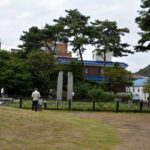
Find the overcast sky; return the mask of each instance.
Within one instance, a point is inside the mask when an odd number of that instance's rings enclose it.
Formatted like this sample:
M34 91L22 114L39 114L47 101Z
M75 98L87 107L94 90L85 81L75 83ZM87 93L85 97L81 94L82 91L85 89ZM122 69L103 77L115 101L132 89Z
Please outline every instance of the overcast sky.
M46 23L51 24L53 20L65 15L65 9L78 9L83 15L91 16L91 20L99 19L100 20L105 20L107 19L111 21L116 21L118 24L118 26L123 28L126 27L130 29L130 34L126 35L123 39L123 41L128 43L132 45L132 46L136 45L140 35L137 34L140 30L135 22L135 17L139 15L137 12L140 8L140 0L54 0L44 0L40 1L36 0L0 0L0 11L1 9L0 16L0 37L2 44L2 49L8 49L15 48L22 42L18 40L23 31L27 31L29 27L34 26L43 27ZM136 53L138 54L130 55L127 57L117 58L113 58L114 61L119 61L127 63L129 66L127 69L133 72L137 71L142 68L150 64L149 59L150 57L150 53ZM91 56L91 51L90 49L85 53L84 59L89 59ZM130 48L133 49L133 47Z

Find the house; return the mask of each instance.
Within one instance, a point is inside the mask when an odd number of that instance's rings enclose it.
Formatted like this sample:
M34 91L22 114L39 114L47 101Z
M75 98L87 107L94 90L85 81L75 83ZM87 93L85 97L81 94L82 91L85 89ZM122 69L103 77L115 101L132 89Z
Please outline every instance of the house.
M111 53L107 53L106 56L106 62L104 62L102 57L98 56L96 51L94 51L92 52L93 60L85 60L83 61L84 65L85 77L87 80L97 81L96 82L104 80L103 72L103 68L104 66L107 67L111 67L113 66L115 62L112 62L111 59ZM68 53L67 51L67 47L68 48L66 44L63 45L62 42L56 49L56 56L58 63L63 64L68 64L71 60L75 60L79 62L80 64L81 62L82 61L76 58L73 58L71 52ZM128 67L129 66L125 63L122 62L118 64L120 65L120 66L124 68Z
M103 67L111 67L117 62L112 62L112 54L110 53L106 53L106 59L105 63L104 60L103 56L101 56L97 55L97 51L95 50L93 51L92 52L92 60L85 60L83 61L84 65L85 77L87 80L90 80L98 82L104 80L103 71ZM75 60L81 63L81 60L77 58L72 57L72 53L70 52L68 52L68 44L66 43L60 43L60 42L56 44L55 53L56 53L55 57L56 57L58 63L61 64L68 64L71 60ZM125 63L120 62L119 65L124 68L128 67L129 66ZM48 52L48 49L46 48L42 48L43 50Z
M139 78L135 78L135 80L133 82L133 86L130 87L126 87L126 92L130 92L133 96L133 100L140 100L147 101L148 95L149 97L148 93L144 93L143 89L145 84L146 84L146 83L148 79L147 77L137 77Z

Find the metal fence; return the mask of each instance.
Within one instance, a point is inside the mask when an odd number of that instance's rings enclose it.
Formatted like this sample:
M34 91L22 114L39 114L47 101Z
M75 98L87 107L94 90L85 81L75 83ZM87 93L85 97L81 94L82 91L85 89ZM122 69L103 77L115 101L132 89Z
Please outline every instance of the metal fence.
M42 103L42 109L49 110L64 110L81 111L98 111L122 112L150 112L150 104L149 102L139 101L116 101L108 102L98 101L100 102L92 101L68 101L62 100L64 101L48 100L43 100ZM32 107L32 100L25 100L21 98L19 99L7 102L4 102L4 103L0 105L3 105L18 108L27 109L31 109Z

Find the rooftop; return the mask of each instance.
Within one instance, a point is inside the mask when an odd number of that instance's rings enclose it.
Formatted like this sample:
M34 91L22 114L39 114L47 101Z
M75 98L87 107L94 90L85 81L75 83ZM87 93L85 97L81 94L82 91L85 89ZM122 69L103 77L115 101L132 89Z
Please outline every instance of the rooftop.
M146 83L148 79L149 78L144 77L142 78L140 78L133 81L134 84L132 85L137 86L144 86Z
M104 63L104 62L105 61L97 61L85 60L83 61L85 66L104 66L105 63L106 68L107 67L109 67L113 66L114 63L117 63L115 62L108 61ZM58 57L57 59L59 63L63 64L67 64L71 59L72 58L62 57ZM122 62L118 62L120 66L124 68L128 67L128 65L127 64ZM77 61L81 63L81 60L79 60Z

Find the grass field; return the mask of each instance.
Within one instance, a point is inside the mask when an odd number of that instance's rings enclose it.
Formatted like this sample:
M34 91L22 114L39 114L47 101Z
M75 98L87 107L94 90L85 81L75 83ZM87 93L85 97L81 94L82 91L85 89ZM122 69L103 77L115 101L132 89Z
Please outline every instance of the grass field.
M95 119L90 118L82 118L71 112L57 111L47 111L41 110L43 111L35 112L30 110L13 108L9 107L5 107L1 106L0 109L0 150L109 150L113 148L116 144L120 142L117 136L117 130L113 127Z

